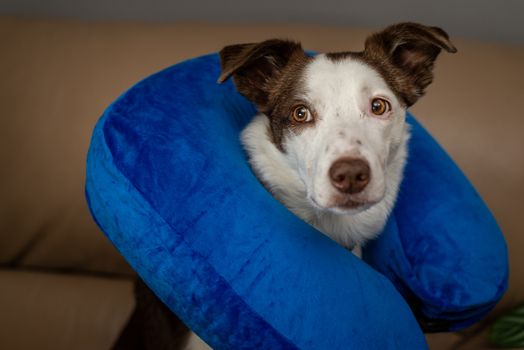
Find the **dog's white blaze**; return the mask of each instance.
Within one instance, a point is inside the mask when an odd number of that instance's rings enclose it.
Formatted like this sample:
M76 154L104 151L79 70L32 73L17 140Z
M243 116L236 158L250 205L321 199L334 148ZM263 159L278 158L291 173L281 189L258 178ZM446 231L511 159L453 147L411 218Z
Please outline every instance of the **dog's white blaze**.
M259 178L268 186L270 191L293 212L345 247L351 248L356 244L360 244L380 233L395 201L406 157L406 145L409 134L405 122L405 111L382 77L373 69L360 61L350 58L335 61L319 54L305 69L305 95L295 97L307 102L318 117L314 124L304 128L299 134L287 133L284 138L285 154L276 148L269 134L269 119L264 115L257 115L242 133L242 141L250 156L250 161ZM359 157L368 161L371 171L371 179L367 187L360 193L351 195L352 200L371 204L357 210L343 210L333 206L339 196L347 196L340 193L332 186L328 174L331 164L341 157ZM386 119L380 119L370 114L370 102L375 97L386 98L391 104L393 113Z
M371 180L365 190L353 196L354 201L375 203L384 196L385 189L384 174L386 158L393 139L393 132L400 131L393 126L403 124L404 112L385 82L375 71L359 61L349 59L333 61L320 54L308 67L305 74L306 94L305 99L318 115L318 119L313 127L307 128L298 135L290 135L285 140L285 148L290 158L298 167L302 178L306 184L308 194L319 206L327 208L332 207L336 197L341 195L331 184L328 174L329 169L334 162L341 157L356 157L363 158L369 163L371 170ZM392 103L395 113L385 120L369 115L369 106L373 97L383 97Z

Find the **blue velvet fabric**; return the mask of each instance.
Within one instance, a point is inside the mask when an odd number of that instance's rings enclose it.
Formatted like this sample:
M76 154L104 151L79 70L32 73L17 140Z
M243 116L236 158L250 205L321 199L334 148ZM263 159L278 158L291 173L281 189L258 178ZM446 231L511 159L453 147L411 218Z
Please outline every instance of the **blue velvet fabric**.
M239 141L239 133L255 113L253 106L236 92L232 82L216 85L219 74L218 56L214 54L189 60L158 73L135 85L108 108L94 130L87 165L86 195L95 220L115 246L158 296L192 329L215 349L423 349L427 347L416 319L445 320L451 328L461 327L479 319L495 304L505 291L507 280L507 260L505 243L495 221L465 177L427 133L410 117L414 133L410 146L412 152L397 206L383 234L365 249L366 264L297 218L267 193L250 171Z

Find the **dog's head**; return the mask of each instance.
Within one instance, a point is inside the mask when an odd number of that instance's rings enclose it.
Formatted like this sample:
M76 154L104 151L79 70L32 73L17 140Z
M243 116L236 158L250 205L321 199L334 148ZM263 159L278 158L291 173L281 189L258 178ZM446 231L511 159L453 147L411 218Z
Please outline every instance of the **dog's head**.
M381 200L385 193L385 173L389 162L406 135L405 113L407 108L417 101L432 80L433 63L442 49L452 53L456 51L443 29L411 23L404 23L391 26L367 38L364 51L321 54L314 56L307 55L298 43L282 40L270 40L259 43L227 46L220 53L222 68L219 83L232 76L239 92L255 104L260 112L269 117L271 138L279 150L285 155L290 167L296 170L305 185L308 197L315 207L342 213L359 211Z

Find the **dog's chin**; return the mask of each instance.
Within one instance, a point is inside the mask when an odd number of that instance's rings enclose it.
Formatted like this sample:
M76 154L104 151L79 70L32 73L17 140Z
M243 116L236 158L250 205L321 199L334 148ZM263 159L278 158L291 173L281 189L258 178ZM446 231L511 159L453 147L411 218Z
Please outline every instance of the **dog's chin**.
M317 210L329 212L339 215L354 215L362 212L370 208L379 201L367 202L351 200L350 198L338 198L334 200L327 205L322 205L317 202L313 197L307 197L311 203Z

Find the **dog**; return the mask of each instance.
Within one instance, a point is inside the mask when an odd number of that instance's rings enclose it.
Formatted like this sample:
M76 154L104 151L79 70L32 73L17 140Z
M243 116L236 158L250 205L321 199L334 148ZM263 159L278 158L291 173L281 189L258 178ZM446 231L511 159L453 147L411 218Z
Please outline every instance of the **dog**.
M421 97L432 80L434 63L441 50L453 53L457 51L443 29L413 23L401 23L390 26L366 39L364 51L358 52L342 52L313 55L306 54L300 44L286 40L268 40L263 42L228 46L220 51L222 73L217 82L223 82L232 77L238 91L255 105L259 112L240 135L249 159L250 165L258 178L274 196L296 215L348 249L358 248L381 232L395 203L407 157L407 145L410 132L405 120L406 110Z
M379 234L383 228L396 200L408 152L407 148L410 132L405 120L406 110L418 100L432 81L434 62L442 50L452 53L457 51L443 29L413 23L400 23L389 27L368 37L363 51L308 55L297 42L275 39L262 42L227 46L220 51L221 67L220 84L232 77L238 91L257 107L258 113L242 132L241 139L254 173L264 186L285 206L299 217L346 248L353 250ZM137 306L129 324L113 349L181 349L206 348L204 344L182 324L142 282L138 281L135 289Z

